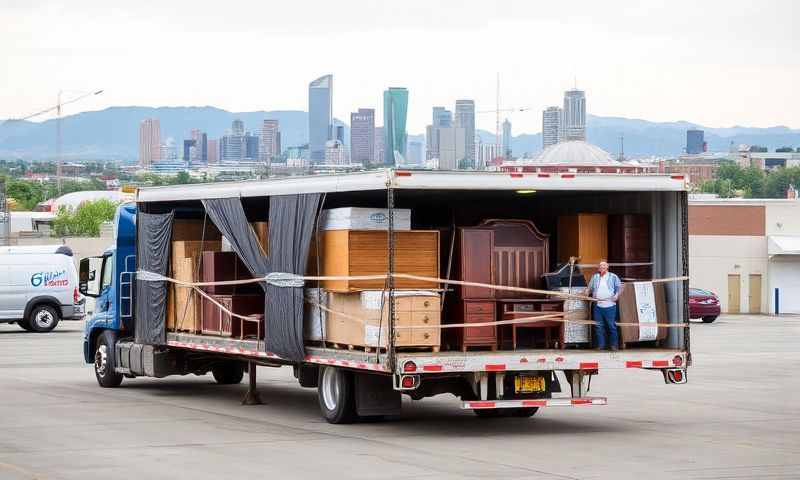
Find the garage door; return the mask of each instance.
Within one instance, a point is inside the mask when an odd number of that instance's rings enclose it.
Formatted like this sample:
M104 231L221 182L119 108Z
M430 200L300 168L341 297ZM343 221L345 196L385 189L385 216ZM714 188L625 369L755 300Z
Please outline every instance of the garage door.
M800 259L793 255L775 255L770 261L770 285L771 289L769 297L771 302L770 311L774 313L775 305L775 289L779 290L779 305L780 313L789 313L800 314Z

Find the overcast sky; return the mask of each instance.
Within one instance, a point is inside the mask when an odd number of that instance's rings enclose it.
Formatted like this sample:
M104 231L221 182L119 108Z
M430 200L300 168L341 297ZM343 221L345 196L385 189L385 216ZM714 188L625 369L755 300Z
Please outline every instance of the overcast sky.
M643 118L656 121L686 120L714 127L739 125L800 127L800 1L595 1L539 2L402 0L254 1L65 0L60 2L0 0L0 118L18 117L52 105L62 88L66 97L102 87L106 93L66 108L65 114L122 105L171 106L210 105L234 111L307 109L307 83L322 74L334 74L334 116L349 122L349 113L361 106L380 108L383 88L402 85L410 90L409 132L423 133L433 105L452 107L457 98L474 98L479 111L495 109L495 77L501 73L501 107L533 109L509 115L516 133L541 131L541 109L562 103L563 91L575 84L586 91L589 114ZM494 113L478 114L478 127L494 131Z

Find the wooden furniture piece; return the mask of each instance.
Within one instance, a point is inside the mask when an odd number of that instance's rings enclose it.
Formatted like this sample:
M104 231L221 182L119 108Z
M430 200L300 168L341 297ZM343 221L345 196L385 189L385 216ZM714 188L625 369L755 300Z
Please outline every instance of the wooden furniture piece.
M216 282L249 279L253 277L235 252L205 251L201 255L200 276L202 282ZM230 295L240 292L252 291L254 286L258 287L258 284L246 284L244 285L212 285L201 287L206 292L213 295Z
M651 262L651 223L649 215L641 214L626 214L622 215L609 215L608 220L608 259L610 263L642 263ZM609 269L623 279L638 280L652 280L652 266L627 266L625 267L613 267Z
M239 318L234 318L203 296L202 303L202 334L229 337L237 337L241 338L252 333L244 330L253 326L254 321L245 322ZM211 295L214 299L228 310L238 315L247 316L264 315L264 295L248 295L236 294L234 295ZM261 337L260 325L256 330L256 336Z
M549 271L549 236L540 232L531 221L523 220L485 220L479 228L493 231L492 260L492 282L498 285L536 289L541 289L543 284L542 275ZM531 293L496 290L494 294L495 298L502 299L531 297Z
M199 295L191 289L176 286L173 282L168 285L166 320L166 329L172 331L182 331L194 333L201 330L201 309ZM221 241L217 240L200 241L196 240L180 240L171 242L170 270L172 278L187 282L198 282L198 264L203 250L218 251L221 247ZM202 233L202 224L198 228Z
M516 350L518 342L518 328L535 329L542 334L542 348L555 348L556 344L563 349L564 345L564 323L556 320L542 320L501 326L500 347ZM499 320L511 320L542 315L546 315L563 310L563 300L534 299L502 299L497 301ZM538 335L531 338L535 346Z
M326 292L323 303L329 310L324 313L326 337L325 341L345 348L362 347L369 349L378 347L386 348L389 328L388 315L388 298L381 289L349 293ZM434 351L439 351L441 340L440 328L441 306L440 296L436 294L424 295L405 293L401 290L395 292L395 347L400 348L427 348Z
M458 228L455 253L456 258L454 275L452 278L467 282L493 284L494 238L494 233L491 229L469 228ZM496 291L488 288L454 285L455 297L461 299L493 299Z
M329 230L321 233L322 276L348 276L385 275L388 271L388 230ZM439 232L435 230L429 231L394 231L395 257L395 272L435 278L439 278ZM385 279L376 280L329 280L321 282L326 290L337 292L347 292L385 288ZM404 279L395 279L395 289L439 289L438 283Z
M561 263L569 262L569 257L578 257L581 264L595 264L608 257L608 237L607 226L608 218L607 214L587 213L582 213L576 215L562 216L558 217L557 236L557 259ZM596 268L588 268L582 270L587 283L595 272Z
M456 348L466 352L469 347L488 347L494 352L497 348L497 329L495 325L457 328L447 329L446 334L448 340L447 344L452 348ZM452 318L455 323L488 323L496 321L495 302L491 300L463 300L453 307Z

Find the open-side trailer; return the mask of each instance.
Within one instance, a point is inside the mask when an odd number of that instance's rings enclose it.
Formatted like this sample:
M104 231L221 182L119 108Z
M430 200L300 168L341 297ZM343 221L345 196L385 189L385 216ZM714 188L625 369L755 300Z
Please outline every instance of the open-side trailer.
M416 400L446 392L461 398L460 408L474 410L478 416L531 416L539 407L604 405L607 398L589 395L590 378L608 369L645 369L658 371L667 383L684 383L691 362L687 304L688 281L665 283L667 317L674 326L661 344L613 351L591 349L523 349L492 351L398 351L391 342L386 350L361 351L305 345L302 359L293 359L270 352L266 341L204 335L172 331L160 331L161 341L142 341L138 296L148 283L135 278L147 246L138 244L137 215L170 213L187 218L204 218L204 199L239 198L249 220L269 218L270 197L321 193L321 208L352 206L411 209L415 223L430 228L470 223L483 218L547 218L587 212L648 214L650 221L653 278L683 278L688 273L687 182L683 176L643 174L445 172L389 169L362 173L146 188L138 190L135 204L121 205L115 220L115 244L101 256L81 261L81 289L97 298L96 311L86 323L83 348L86 363L92 363L100 386L119 386L123 378L212 373L219 383L240 383L244 371L250 371L252 397L255 383L255 365L292 366L301 386L318 388L321 412L331 423L345 423L364 417L399 414L402 393ZM543 376L545 391L521 395L514 387L514 376ZM394 338L391 319L388 338Z

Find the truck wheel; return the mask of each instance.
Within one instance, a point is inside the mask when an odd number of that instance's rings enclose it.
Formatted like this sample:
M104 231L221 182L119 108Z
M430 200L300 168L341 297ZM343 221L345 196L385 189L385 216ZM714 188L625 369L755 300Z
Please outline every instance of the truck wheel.
M501 417L506 416L504 411L505 409L472 409L473 413L479 418L497 418Z
M27 319L23 319L16 322L21 329L28 331L32 331L32 328Z
M53 330L59 322L60 318L58 312L51 306L45 304L41 304L34 307L31 311L28 318L28 323L33 331L41 333L49 332Z
M705 316L707 317L702 317L703 324L704 323L713 323L717 318L717 316Z
M230 362L226 363L220 364L212 367L212 374L217 383L223 385L239 384L242 381L244 373L244 367L242 362Z
M358 418L356 413L354 379L351 373L342 369L333 367L321 367L318 385L318 394L320 409L325 419L332 424L348 424L353 422Z
M113 333L109 331L104 331L97 338L95 355L94 368L98 383L101 387L108 388L118 387L122 382L123 376L115 371L114 350L115 339Z

